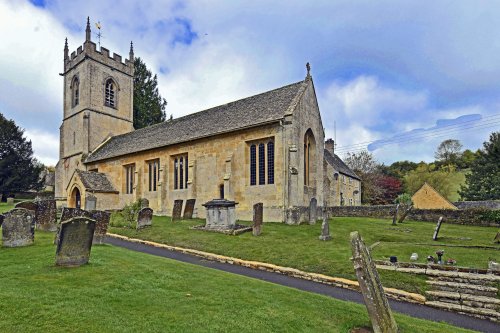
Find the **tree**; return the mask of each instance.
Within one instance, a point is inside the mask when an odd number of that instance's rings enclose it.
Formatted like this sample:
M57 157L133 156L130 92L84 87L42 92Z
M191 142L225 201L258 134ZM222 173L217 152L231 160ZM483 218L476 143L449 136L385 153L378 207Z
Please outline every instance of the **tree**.
M4 196L14 192L33 190L40 190L43 186L43 179L39 176L44 166L33 157L32 143L23 136L24 130L17 126L13 120L7 120L0 112L0 193Z
M479 150L478 155L472 164L470 173L466 175L465 186L462 186L459 192L463 200L496 200L500 199L500 132L495 132L490 135L489 142L484 142L483 149Z
M459 140L452 139L448 139L440 143L435 153L435 159L445 164L452 164L456 165L457 161L461 155L461 151L463 147Z
M383 197L383 189L379 185L377 181L378 177L381 175L378 166L379 166L372 154L365 150L364 150L359 153L348 153L344 161L349 167L352 170L361 178L361 185L362 189L361 194L361 199L362 203L368 203L372 204L377 202L378 198Z
M467 149L461 154L461 155L457 162L457 167L460 169L469 169L472 165L479 153L477 152L472 152L471 150Z
M436 170L433 164L429 165L423 162L414 170L409 172L405 177L405 184L406 192L413 194L426 182L436 189L440 193L444 196L450 199L454 191L454 188L457 177L457 172L451 167L447 172L444 169Z
M396 198L401 194L403 189L401 181L397 178L389 176L382 174L378 174L375 178L376 187L380 188L379 197L374 198L369 202L372 204L388 204L393 203Z
M134 61L134 102L133 106L134 120L134 128L138 129L152 125L157 123L164 122L166 118L165 108L167 104L166 100L159 94L158 88L157 75L153 75L141 58L137 57Z

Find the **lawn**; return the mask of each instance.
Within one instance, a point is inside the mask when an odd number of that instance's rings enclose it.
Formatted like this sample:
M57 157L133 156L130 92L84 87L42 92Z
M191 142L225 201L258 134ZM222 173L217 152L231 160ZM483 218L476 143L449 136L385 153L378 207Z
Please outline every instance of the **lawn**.
M93 246L90 264L77 268L62 268L54 266L55 247L52 243L54 234L36 231L35 245L22 248L0 248L0 328L0 332L269 332L348 332L350 328L369 325L369 321L364 306L211 269L135 252L108 245ZM469 332L444 324L416 319L396 314L396 319L402 332Z
M10 205L4 202L0 202L0 214L1 214L10 210L15 207L13 206L15 205Z
M408 261L411 254L416 251L419 256L418 262L424 263L428 255L435 255L435 250L445 249L445 259L450 257L456 259L459 265L480 268L487 268L489 258L500 259L500 246L490 249L433 246L438 244L461 245L495 246L492 241L497 230L492 228L443 224L440 233L440 239L436 242L432 241L432 235L435 227L434 223L408 221L395 227L391 226L391 221L382 219L356 218L335 218L330 221L330 230L334 240L327 242L318 240L322 224L292 226L275 223L264 224L262 236L254 237L250 232L237 236L231 236L188 229L190 226L202 224L203 220L191 220L172 223L168 217L154 216L153 227L138 232L133 229L117 227L111 227L109 231L134 238L138 238L250 260L265 262L333 276L357 280L350 260L351 254L349 235L351 231L358 230L368 246L380 241L380 244L374 247L372 253L375 259L387 259L392 255L397 255L400 261ZM419 276L390 271L379 271L384 286L397 288L423 294L427 287L425 276Z

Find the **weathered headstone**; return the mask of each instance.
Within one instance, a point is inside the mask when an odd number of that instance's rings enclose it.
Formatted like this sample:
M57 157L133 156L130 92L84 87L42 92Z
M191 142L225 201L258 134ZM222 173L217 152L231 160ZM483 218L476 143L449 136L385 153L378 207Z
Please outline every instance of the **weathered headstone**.
M327 218L326 215L324 215L321 229L321 234L319 237L320 240L324 241L328 241L332 239L329 229L329 223Z
M183 219L190 219L192 218L195 205L196 199L188 199L186 202L186 204L184 210Z
M2 226L4 219L4 215L0 214L0 228Z
M7 204L10 205L14 204L14 198L10 197L8 197L7 200Z
M309 224L315 224L317 220L317 200L316 198L312 198L310 201L309 208Z
M96 243L101 244L104 237L106 235L110 220L110 218L111 214L107 212L103 211L96 210L91 212L90 212L92 216L92 219L96 221L96 224L94 234L93 242Z
M137 225L136 229L138 230L148 226L151 226L152 224L153 211L151 208L145 207L140 210L138 214Z
M437 223L433 236L433 240L436 241L438 238L438 233L439 233L443 218L444 217L440 217Z
M359 284L370 319L372 323L374 333L397 333L398 329L380 280L377 270L369 252L358 232L354 231L350 235L354 269L356 273Z
M397 219L399 211L400 204L398 203L396 206L395 211L393 216L392 225L397 225Z
M2 224L2 238L4 247L16 247L27 246L33 244L34 240L35 223L33 211L22 208L15 208L4 214L4 220Z
M64 222L76 217L85 217L90 219L94 219L91 213L87 211L77 208L71 208L63 207L60 222L61 222L58 226L54 241L55 246L59 243L59 239L61 224Z
M76 217L61 223L61 228L59 232L59 241L56 252L56 265L70 267L79 266L88 263L90 255L96 222L91 219L83 217Z
M497 232L496 237L495 235L494 242L496 243L500 243L500 232Z
M182 211L183 200L174 200L174 203L172 215L172 221L179 220L181 219L181 215Z
M38 230L51 231L57 231L57 215L56 200L41 200L35 202L36 206L36 215L35 213L36 221L36 226Z
M22 208L36 212L37 208L37 204L33 202L29 201L23 201L16 204L15 203L15 208Z
M145 208L149 207L149 200L145 198L141 198L140 201L140 208Z
M254 236L258 236L260 235L262 230L263 216L263 203L258 203L253 205L253 227L252 232Z
M95 196L91 195L87 195L85 199L85 210L90 211L96 210L97 204L97 199Z

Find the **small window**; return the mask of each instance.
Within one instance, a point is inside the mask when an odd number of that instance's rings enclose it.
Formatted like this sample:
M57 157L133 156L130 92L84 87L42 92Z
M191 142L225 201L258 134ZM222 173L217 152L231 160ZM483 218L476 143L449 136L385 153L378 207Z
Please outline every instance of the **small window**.
M265 183L265 148L263 143L260 143L259 146L259 185L264 185Z
M250 185L256 185L256 144L255 146L254 144L250 146Z
M268 161L267 159L268 169L268 184L274 184L274 142L270 141L267 145L267 155Z
M75 77L73 80L71 87L72 93L72 107L74 107L78 105L79 103L79 82L78 77Z
M189 177L188 166L188 155L184 154L176 157L173 160L174 166L173 170L174 176L173 174L174 182L174 190L181 189L187 189L188 175Z
M113 80L109 78L106 82L105 87L105 105L111 107L116 107L116 86Z
M132 194L134 189L135 169L135 165L134 164L125 166L125 190L126 194Z
M148 162L149 180L149 191L152 192L157 191L157 186L159 182L160 176L160 164L159 159L155 159L157 160L150 161Z

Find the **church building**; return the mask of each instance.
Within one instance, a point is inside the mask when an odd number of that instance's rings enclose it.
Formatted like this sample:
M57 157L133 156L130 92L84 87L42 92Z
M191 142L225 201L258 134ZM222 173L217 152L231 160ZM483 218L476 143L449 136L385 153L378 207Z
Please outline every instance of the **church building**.
M156 215L171 215L174 200L195 199L194 217L205 218L205 210L202 204L215 198L224 198L237 202L236 213L239 220L252 220L252 206L261 201L264 206L264 221L294 224L307 220L310 201L316 201L318 207L337 205L360 205L360 179L334 153L332 140L327 141L325 150L325 135L309 65L305 79L279 88L138 130L133 129L133 91L134 55L131 43L129 57L123 61L122 57L102 47L98 50L96 44L91 41L90 24L87 20L86 41L69 56L67 41L64 50L64 114L60 132L60 159L56 167L55 195L59 205L84 208L89 197L96 202L96 209L109 210L118 209L141 198L146 198Z

